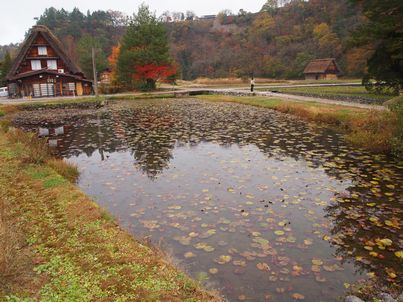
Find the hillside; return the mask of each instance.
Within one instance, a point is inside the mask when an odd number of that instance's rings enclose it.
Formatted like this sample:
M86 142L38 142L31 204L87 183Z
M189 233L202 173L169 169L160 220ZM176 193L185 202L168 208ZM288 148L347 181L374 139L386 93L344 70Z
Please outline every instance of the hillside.
M348 0L335 1L329 0L313 0L307 1L295 0L281 7L269 10L265 5L260 13L249 13L242 10L236 15L223 12L214 19L187 20L165 23L168 31L171 52L179 68L183 79L193 79L199 77L249 77L252 73L256 76L276 78L301 78L304 67L313 58L336 57L345 76L362 76L369 53L362 49L348 49L347 45L351 31L362 22L362 17ZM69 55L76 61L89 76L90 64L87 54L91 44L99 48L99 59L98 64L102 69L107 67L107 58L110 54L113 46L118 44L125 30L128 19L123 13L115 11L98 11L83 13L76 9L71 12L49 8L42 14L37 23L48 26L63 42Z

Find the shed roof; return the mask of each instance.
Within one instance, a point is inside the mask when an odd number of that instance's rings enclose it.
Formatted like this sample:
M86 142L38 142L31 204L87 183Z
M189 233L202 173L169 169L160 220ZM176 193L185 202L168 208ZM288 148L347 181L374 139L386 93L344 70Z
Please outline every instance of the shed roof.
M305 74L314 73L326 73L327 70L331 64L334 64L336 67L339 74L341 71L336 62L336 59L334 58L327 58L325 59L317 59L310 62L306 67L304 71Z
M17 72L18 68L23 61L27 54L32 44L35 40L39 33L44 37L60 58L62 60L63 60L66 66L72 74L81 75L84 73L81 70L68 56L64 51L64 47L60 40L45 26L41 25L37 25L32 27L28 36L21 46L19 50L16 58L7 76L8 79L14 78L18 76Z

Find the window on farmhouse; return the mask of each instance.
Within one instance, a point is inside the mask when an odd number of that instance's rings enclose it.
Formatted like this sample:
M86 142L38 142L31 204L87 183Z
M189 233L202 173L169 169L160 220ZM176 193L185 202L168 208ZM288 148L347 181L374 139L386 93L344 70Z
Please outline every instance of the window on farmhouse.
M57 70L57 61L55 60L47 60L47 65L48 69L53 70Z
M45 46L39 46L38 49L38 55L47 55L47 47Z
M41 61L39 60L31 60L31 69L34 70L40 70L41 68Z

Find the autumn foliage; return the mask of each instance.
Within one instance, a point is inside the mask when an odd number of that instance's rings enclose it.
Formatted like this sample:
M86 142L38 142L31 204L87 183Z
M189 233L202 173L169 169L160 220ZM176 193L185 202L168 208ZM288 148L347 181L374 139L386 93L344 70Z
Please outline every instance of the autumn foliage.
M108 61L111 68L112 73L111 76L112 82L115 82L117 79L117 64L121 46L120 43L116 46L112 47L112 51L110 56L108 57Z
M147 64L145 65L140 65L135 67L135 72L133 76L134 80L150 82L151 81L156 82L161 81L165 81L170 77L176 74L176 67L172 65L161 65L151 64Z

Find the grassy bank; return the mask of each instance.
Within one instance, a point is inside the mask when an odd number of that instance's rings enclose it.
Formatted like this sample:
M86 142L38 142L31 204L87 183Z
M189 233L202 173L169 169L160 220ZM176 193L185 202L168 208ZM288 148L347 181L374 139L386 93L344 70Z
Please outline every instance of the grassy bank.
M391 94L378 94L372 93L368 91L362 86L336 86L332 87L299 87L285 88L281 88L275 89L280 92L293 94L314 96L319 97L335 98L346 97L358 98L377 101L383 102L395 97Z
M295 102L263 97L242 97L206 95L197 97L202 100L218 102L232 102L268 108L285 113L291 114L312 122L329 125L338 128L346 133L346 139L351 143L355 145L375 152L388 153L393 152L396 156L401 158L403 150L401 129L403 128L402 121L402 100L400 100L400 111L373 111L365 109L342 106L323 104L312 102Z
M11 130L7 133L0 128L0 278L0 301L131 301L219 301L218 297L207 292L183 273L173 267L160 252L134 239L127 233L119 228L110 215L98 206L84 194L72 183L78 177L76 168L49 157L43 142L32 135L19 131Z

